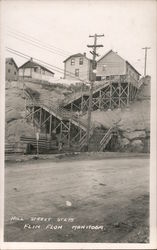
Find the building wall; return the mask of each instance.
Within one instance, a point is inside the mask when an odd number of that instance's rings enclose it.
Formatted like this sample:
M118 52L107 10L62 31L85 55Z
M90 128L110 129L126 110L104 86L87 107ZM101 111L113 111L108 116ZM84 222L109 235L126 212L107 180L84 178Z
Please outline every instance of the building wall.
M102 76L119 75L124 75L125 73L125 60L123 59L118 55L114 52L111 52L103 58L99 61L98 60L97 67L97 76Z
M5 76L6 80L11 81L17 80L18 78L18 71L15 65L12 61L7 61L6 63L6 67L5 71L6 69Z
M29 68L20 68L19 71L19 76L21 77L22 76L23 78L23 75L27 77L30 77L31 75L31 69Z
M32 72L32 77L33 79L37 79L50 82L53 82L54 78L51 74L43 74L35 72Z
M126 64L126 74L130 75L131 76L137 81L138 81L140 76L139 75L134 69L135 68L131 67L132 66L127 63Z
M29 68L19 69L19 76L22 77L23 77L23 73L24 75L24 77L29 77L35 79L43 80L47 81L51 81L49 82L53 81L54 77L55 76L51 73L47 71L42 69L43 68L38 67L36 68Z
M65 79L69 79L73 80L77 78L79 78L83 80L87 80L87 81L89 80L90 72L90 60L89 60L85 57L73 57L71 58L64 63L64 77ZM75 70L79 69L77 70L79 70L79 76L75 76ZM83 64L81 65L79 64L80 58L83 58ZM75 64L73 65L71 65L71 59L74 59L75 60Z

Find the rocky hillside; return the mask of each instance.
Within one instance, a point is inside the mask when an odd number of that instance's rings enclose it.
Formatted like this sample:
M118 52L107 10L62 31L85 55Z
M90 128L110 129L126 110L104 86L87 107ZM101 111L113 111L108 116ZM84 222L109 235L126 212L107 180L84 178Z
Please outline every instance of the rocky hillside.
M112 126L117 126L119 133L119 150L122 151L146 152L150 151L149 150L150 138L150 79L151 78L147 77L144 83L139 90L139 93L137 97L137 100L132 103L129 108L121 109L109 110L105 112L103 111L96 111L92 112L92 122L94 127L103 127L108 129ZM87 120L87 115L83 118Z
M119 150L122 151L149 152L150 118L150 79L151 78L147 77L145 83L141 87L136 101L130 105L130 107L126 109L116 109L112 111L96 111L92 112L92 122L95 127L100 127L109 128L116 125L118 129L119 133ZM24 118L25 114L25 101L23 97L23 84L20 82L13 82L11 83L6 83L6 130L5 128L6 133L5 138L7 143L12 143L16 144L17 148L20 148L20 136L24 135L27 136L35 136L36 129L30 124L26 123ZM39 95L44 98L51 100L55 104L63 101L67 94L69 94L69 89L54 87L56 86L52 86L51 91L47 88L43 88L42 85L34 84L28 81L25 85L25 89L30 93L35 95ZM84 117L85 121L87 118L87 114Z
M25 134L26 135L33 135L34 133L34 129L30 124L26 123L24 119L25 101L22 97L23 93L23 90L15 84L16 85L12 85L12 87L6 86L5 95L6 104L5 107L5 142L8 144L16 146L19 151L22 146L19 142L20 140L20 136Z
M5 140L6 144L13 145L16 149L17 152L23 151L23 147L25 147L26 146L21 143L20 142L20 137L24 135L26 136L30 136L34 137L36 133L36 129L24 119L25 115L25 99L22 97L24 96L23 91L23 84L24 83L15 81L16 82L6 82L5 95ZM66 89L62 88L55 89L53 86L50 92L48 88L42 88L42 85L36 84L34 84L30 82L26 82L24 87L25 91L29 93L32 97L38 97L38 95L40 95L44 98L50 99L53 103L58 103L58 100L62 100L64 97L64 92L66 92Z

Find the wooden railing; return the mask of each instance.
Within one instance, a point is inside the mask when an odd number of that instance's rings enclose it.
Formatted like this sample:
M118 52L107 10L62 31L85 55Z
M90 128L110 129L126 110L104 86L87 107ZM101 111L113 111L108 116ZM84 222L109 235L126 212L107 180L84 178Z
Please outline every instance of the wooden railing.
M5 143L5 154L10 154L15 153L15 144L13 143Z
M46 150L50 149L54 149L58 148L56 144L56 140L53 140L49 141L45 138L39 138L38 144L40 149L44 149ZM31 144L36 150L37 147L37 141L35 137L31 137L21 136L20 139L20 141L27 144Z
M88 126L86 122L81 120L79 116L79 115L76 114L76 112L72 112L67 110L60 106L55 105L52 101L47 99L43 100L39 99L41 98L37 98L35 99L30 101L28 105L32 106L36 106L45 107L56 114L57 115L63 119L66 119L71 120L77 123L77 124L82 126L86 129L87 129L87 125Z
M107 145L109 141L112 137L113 133L113 127L112 127L110 128L109 128L107 132L101 140L100 143L99 150L100 152L103 148L104 150Z

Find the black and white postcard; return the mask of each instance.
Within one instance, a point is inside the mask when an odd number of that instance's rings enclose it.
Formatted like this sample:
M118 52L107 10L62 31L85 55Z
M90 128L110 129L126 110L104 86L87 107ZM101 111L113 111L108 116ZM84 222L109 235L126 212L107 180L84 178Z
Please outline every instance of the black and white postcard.
M153 0L147 1L142 0L112 1L104 0L100 1L92 0L84 1L30 0L2 0L0 4L1 18L1 80L0 84L1 104L1 184L2 189L1 224L1 250L44 249L156 249L156 151L156 34L157 2Z

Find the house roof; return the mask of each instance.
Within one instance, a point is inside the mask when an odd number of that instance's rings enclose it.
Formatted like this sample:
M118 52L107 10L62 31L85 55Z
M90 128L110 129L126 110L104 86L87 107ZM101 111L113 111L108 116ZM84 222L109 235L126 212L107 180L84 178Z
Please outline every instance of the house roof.
M97 62L98 62L108 55L108 54L112 52L116 54L128 64L140 75L141 75L128 61L124 59L120 56L118 55L120 54L118 54L111 49L112 50L110 50L100 58Z
M78 54L74 54L70 56L62 62L65 62L73 57L84 57L88 60L91 60L85 56L87 55L80 53L76 53Z
M115 51L111 50L113 49L110 50L106 53L98 60L96 61L99 62L100 61L110 53Z
M39 67L44 70L52 74L53 74L55 73L45 67L31 60L28 61L24 63L24 64L19 67L19 69L24 68L32 68Z
M140 76L141 74L130 64L127 60L126 63L130 65Z
M7 58L5 59L6 63L9 62L13 62L17 70L18 70L18 67L16 63L12 57Z

